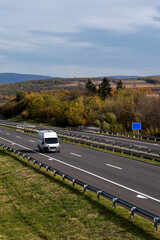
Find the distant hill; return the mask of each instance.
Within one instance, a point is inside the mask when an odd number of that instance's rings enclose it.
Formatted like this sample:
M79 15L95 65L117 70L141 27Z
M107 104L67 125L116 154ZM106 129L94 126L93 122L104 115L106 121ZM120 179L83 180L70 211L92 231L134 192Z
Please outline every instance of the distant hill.
M54 78L40 75L18 74L14 73L12 74L7 73L5 74L0 74L0 105L5 102L11 97L15 96L19 91L32 92L36 92L54 90L52 91L63 90L72 90L76 89L81 90L85 90L85 85L88 79L88 77L84 78L58 78L60 77ZM159 93L160 95L160 77L150 76L144 77L134 78L134 76L114 76L110 77L106 77L109 79L111 86L113 90L116 89L118 83L120 78L122 80L123 86L125 89L130 88L145 88L149 89L155 93ZM98 90L98 87L104 77L98 78L90 78L97 88ZM27 80L26 77L32 78L34 80ZM11 77L12 76L14 77L13 78L7 79L7 75ZM15 75L19 78L14 78ZM10 84L9 82L10 79Z
M55 79L70 79L68 78L64 78L54 77L42 75L25 74L13 73L0 73L0 84L8 84L21 82L28 81L36 80ZM148 79L156 77L154 78L160 77L160 75L155 75L146 77L136 76L128 75L130 76L118 75L116 76L103 76L95 78L90 78L93 79L101 79L105 77L112 79L131 79L148 78L150 78ZM78 79L89 79L87 78L75 78L75 80ZM73 77L72 79L74 79Z
M0 84L8 84L13 83L26 81L33 80L49 79L51 78L50 76L36 75L26 74L10 73L0 73Z
M140 78L140 76L121 76L117 75L119 76L108 76L108 78L122 79L133 79Z
M143 76L134 76L130 75L128 76L118 75L116 76L107 76L107 78L121 79L134 79L145 78L145 79L147 78L151 78L156 77L154 78L159 77L160 77L160 75L155 75L147 76L141 77Z

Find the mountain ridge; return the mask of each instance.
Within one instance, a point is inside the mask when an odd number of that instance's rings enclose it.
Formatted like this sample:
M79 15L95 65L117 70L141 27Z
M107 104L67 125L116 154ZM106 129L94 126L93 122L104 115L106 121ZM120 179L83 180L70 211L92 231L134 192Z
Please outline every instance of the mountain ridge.
M54 77L41 75L28 74L12 73L0 73L0 84L7 84L19 82L34 80L49 79Z
M81 79L81 77L69 78L60 77L56 77L41 75L30 74L12 73L0 73L0 84L9 84L21 82L30 81L38 80L61 79L77 79L77 78ZM143 78L142 76L126 75L112 75L114 76L110 76L92 77L82 77L83 80L83 78L85 79L92 78L90 79L96 78L94 79L102 78L107 77L105 78L120 79L136 79ZM150 75L152 76L147 76L147 78L152 77L159 77L160 75Z

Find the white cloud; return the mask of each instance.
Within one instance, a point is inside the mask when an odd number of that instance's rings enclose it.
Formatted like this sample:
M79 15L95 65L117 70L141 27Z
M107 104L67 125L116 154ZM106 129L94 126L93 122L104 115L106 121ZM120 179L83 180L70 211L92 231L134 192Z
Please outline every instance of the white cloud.
M156 7L159 6L158 1L152 0L140 0L142 1L136 0L106 0L108 1L100 0L61 0L57 1L49 0L30 0L26 1L16 0L5 0L5 2L1 0L0 3L1 14L0 15L0 22L5 26L17 26L17 28L23 27L26 29L37 29L41 30L64 31L75 31L79 26L83 26L87 27L107 29L114 31L131 31L137 29L138 26L147 25L151 25L156 26L157 24L152 18L153 16L159 14Z
M160 28L160 4L159 0L60 0L56 1L50 0L29 0L25 1L19 0L0 0L0 62L4 63L0 68L2 72L6 71L29 72L48 75L59 76L82 76L131 74L143 74L144 71L156 71L156 68L148 70L148 68L136 69L134 65L132 69L128 64L129 55L136 56L136 53L140 54L136 38L143 29L153 29ZM117 37L122 36L127 37L127 34L134 34L135 42L128 46L118 44ZM104 66L110 64L109 58L118 58L121 54L124 67L126 63L126 69L116 68L114 64L114 59L112 59L113 67L103 68L100 65ZM106 35L103 43L96 30L103 30L112 34L113 38L109 42ZM96 38L95 43L91 38L87 38L82 29L95 30L95 36L93 33L92 38ZM80 59L75 63L76 57ZM105 57L108 53L108 58ZM60 63L61 58L63 63ZM7 65L8 60L10 64ZM94 58L92 63L92 57Z

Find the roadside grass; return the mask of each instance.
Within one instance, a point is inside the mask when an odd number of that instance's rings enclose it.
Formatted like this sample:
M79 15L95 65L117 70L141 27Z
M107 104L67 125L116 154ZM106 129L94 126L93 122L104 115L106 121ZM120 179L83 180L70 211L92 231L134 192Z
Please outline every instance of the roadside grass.
M56 127L52 125L54 124L49 123L41 122L31 119L24 119L19 117L15 117L13 118L7 119L12 122L17 122L25 124L30 124L39 126L50 127L59 128L60 130L60 128L64 129L61 127Z
M135 215L134 220L130 216L130 212L118 206L114 211L112 208L112 203L105 199L101 198L98 201L94 193L87 191L84 193L82 188L78 186L73 187L71 183L66 180L63 182L60 177L53 177L53 175L50 171L47 175L43 169L39 170L38 166L32 166L32 164L4 151L0 148L0 239L9 240L7 239L16 240L37 240L41 239L54 240L86 240L90 239L101 240L119 240L123 239L132 240L153 240L160 239L160 232L159 225L157 233L153 229L153 223L140 217Z

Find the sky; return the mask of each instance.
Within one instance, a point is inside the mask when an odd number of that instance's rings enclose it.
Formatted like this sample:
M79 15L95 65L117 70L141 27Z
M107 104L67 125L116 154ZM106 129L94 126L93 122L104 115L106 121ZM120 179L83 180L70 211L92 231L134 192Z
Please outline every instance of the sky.
M136 75L141 76L160 75L160 0L56 0L13 0L0 0L0 73L10 72L32 74L45 75L55 77L93 77L123 75Z

